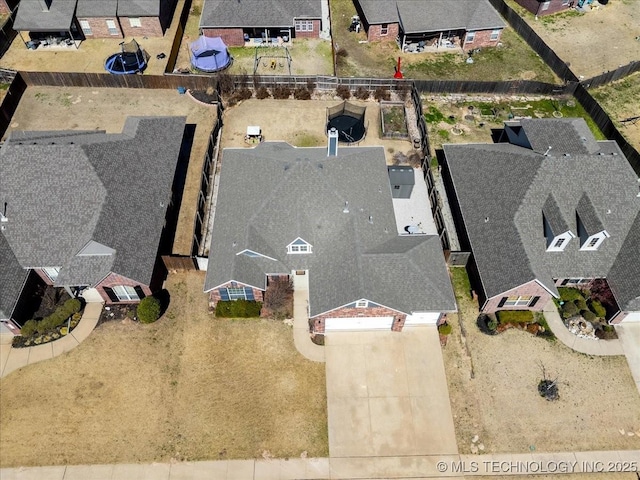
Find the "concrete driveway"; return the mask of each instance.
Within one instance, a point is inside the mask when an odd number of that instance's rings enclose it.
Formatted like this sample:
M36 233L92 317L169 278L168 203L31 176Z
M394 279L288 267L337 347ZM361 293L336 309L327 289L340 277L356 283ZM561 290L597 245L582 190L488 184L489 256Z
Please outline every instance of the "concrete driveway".
M640 322L624 323L623 321L620 325L616 325L615 328L619 339L623 347L623 349L633 377L640 394Z
M328 408L329 448L331 457L386 457L446 454L458 453L440 344L436 326L408 327L401 333L388 331L366 332L332 332L325 337L326 375Z

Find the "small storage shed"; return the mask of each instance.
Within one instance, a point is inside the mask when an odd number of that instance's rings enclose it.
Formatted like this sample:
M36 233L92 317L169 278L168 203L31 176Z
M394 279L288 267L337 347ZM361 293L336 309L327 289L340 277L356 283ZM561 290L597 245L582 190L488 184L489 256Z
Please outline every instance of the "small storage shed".
M399 198L410 199L415 182L414 168L408 166L388 166L388 173L392 194L392 198Z

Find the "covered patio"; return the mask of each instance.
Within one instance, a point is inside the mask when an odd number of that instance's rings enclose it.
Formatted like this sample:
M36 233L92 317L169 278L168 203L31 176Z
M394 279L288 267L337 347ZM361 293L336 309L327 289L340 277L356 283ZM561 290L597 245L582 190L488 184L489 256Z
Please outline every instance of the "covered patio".
M76 0L22 0L17 10L13 28L17 31L26 47L31 50L50 48L57 49L77 48L82 38L74 16Z

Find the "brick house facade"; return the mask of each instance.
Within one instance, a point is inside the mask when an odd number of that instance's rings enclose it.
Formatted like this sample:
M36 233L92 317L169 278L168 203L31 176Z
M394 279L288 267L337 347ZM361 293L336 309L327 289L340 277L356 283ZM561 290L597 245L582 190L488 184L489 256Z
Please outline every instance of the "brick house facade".
M163 28L159 17L119 17L120 27L125 37L127 36L138 37L163 37Z
M115 17L82 17L77 19L81 27L83 33L86 38L123 38L124 36L121 29L119 19Z
M569 0L552 0L548 1L534 0L514 0L520 5L535 15L542 16L564 11L573 7L576 2Z
M481 30L472 32L468 30L463 38L463 42L462 49L466 52L476 48L495 47L500 41L502 33L502 29L496 29L492 30Z
M264 290L259 288L237 282L230 281L224 284L220 285L209 292L209 307L214 309L219 300L224 300L221 290L231 288L240 288L249 289L254 300L258 302L263 302L264 298Z
M485 302L481 309L485 313L494 313L499 310L521 310L542 311L547 303L551 300L552 296L545 288L540 285L537 281L534 280L490 298Z
M242 28L207 28L202 30L202 34L208 37L220 37L227 46L237 47L240 46L244 46L244 36Z
M295 29L292 29L292 33L295 38L319 38L320 34L321 26L321 22L319 19L309 20L312 24L312 29L310 30L308 29L304 31ZM295 20L294 23L295 25Z
M359 308L349 307L340 308L312 317L309 321L312 334L325 334L325 322L327 318L343 318L366 317L388 317L393 316L394 320L392 326L392 331L401 331L404 325L407 315L402 312L382 306Z
M95 287L106 304L123 303L127 303L135 304L142 298L152 294L150 287L115 273L111 273L98 284ZM118 286L131 287L136 291L139 299L126 300L115 298L111 292L113 288Z
M387 24L377 24L369 26L367 32L367 37L368 41L395 41L399 34L400 28L398 23L391 23Z

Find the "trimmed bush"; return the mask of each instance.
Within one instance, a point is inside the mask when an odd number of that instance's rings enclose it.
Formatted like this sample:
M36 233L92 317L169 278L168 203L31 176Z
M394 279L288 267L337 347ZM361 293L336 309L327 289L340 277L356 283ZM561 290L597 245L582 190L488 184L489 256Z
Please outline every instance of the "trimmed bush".
M589 303L589 308L597 317L604 318L606 315L606 310L604 306L598 301L594 300Z
M495 313L499 323L503 324L512 323L531 323L534 319L533 312L525 310L502 310Z
M256 98L259 99L264 99L269 98L272 96L271 95L266 87L262 86L260 86L256 91Z
M577 314L579 310L578 309L575 304L575 303L568 301L563 304L561 308L562 308L563 315L566 319L567 318L571 317Z
M382 100L389 101L391 97L390 93L388 89L381 87L379 87L375 90L374 94L374 98L378 101Z
M495 332L497 329L498 323L497 319L493 316L489 316L486 325L490 332Z
M272 94L274 99L287 99L289 98L291 94L291 90L289 86L278 85L273 88L272 89Z
M160 317L161 309L160 301L156 298L152 296L147 296L141 300L137 307L137 314L138 320L142 323L147 324L155 322Z
M294 99L299 100L310 100L311 98L311 93L308 89L304 88L296 88L294 91Z
M586 301L584 298L579 298L581 299L577 299L573 302L576 306L578 310L583 311L581 310L586 310L588 309Z
M450 335L452 332L452 327L451 325L447 323L442 323L444 324L438 325L438 330L439 334L444 335Z
M589 310L582 310L580 314L586 321L592 322L597 318L595 314Z
M21 329L21 335L25 337L31 336L35 334L37 330L37 321L33 319L27 321Z
M370 96L370 91L367 89L361 86L359 86L356 90L354 94L355 97L360 100L367 100Z
M339 85L336 89L336 93L340 98L344 100L348 100L351 96L351 92L349 87L346 85Z
M558 287L558 291L562 300L566 302L571 301L579 300L580 299L585 299L582 293L579 289L567 287Z
M259 317L262 304L260 302L244 300L233 300L229 301L219 301L216 306L216 310L215 314L217 317L230 318L250 318Z
M68 300L62 305L60 306L50 315L37 322L35 328L38 333L42 334L54 329L62 325L72 316L80 311L82 307L81 300L73 298Z

